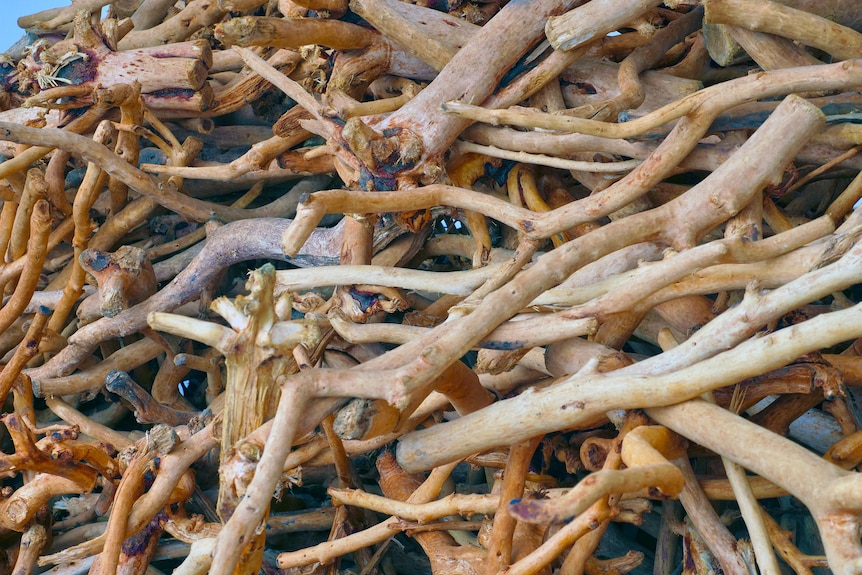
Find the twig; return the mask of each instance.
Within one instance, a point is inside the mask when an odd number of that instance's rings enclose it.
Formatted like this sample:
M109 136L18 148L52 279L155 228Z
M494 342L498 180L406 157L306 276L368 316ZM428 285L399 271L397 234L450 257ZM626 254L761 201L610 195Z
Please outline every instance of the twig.
M0 403L5 402L9 392L19 377L23 368L38 352L39 344L50 316L46 308L41 308L34 317L22 341L9 362L0 370Z
M11 298L0 310L0 330L6 330L21 314L34 293L42 267L45 261L51 224L50 206L46 200L40 200L35 203L30 221L30 232L27 247L27 254L23 270Z
M565 169L597 173L607 173L618 174L632 169L640 165L640 160L632 160L607 163L601 162L589 162L556 158L548 156L523 152L513 152L497 148L493 146L486 146L458 140L451 148L460 153L478 153L509 160Z
M680 500L690 520L709 549L716 557L722 569L726 572L744 575L749 570L740 552L735 538L721 521L718 515L709 502L696 480L688 458L684 457L676 460L676 464L685 478L685 486L680 495Z
M391 517L377 525L361 532L305 549L300 551L283 553L279 555L278 563L280 568L285 569L317 562L324 564L329 562L332 558L340 556L359 548L379 543L391 537L393 529L400 520L396 517ZM425 482L408 498L407 503L417 504L430 501L438 495L443 483L457 464L449 464L440 467L431 472Z
M523 498L526 476L532 455L542 438L538 437L510 447L509 456L503 478L503 484L499 497L499 506L494 514L493 535L488 551L488 559L486 563L486 573L493 574L508 567L512 560L512 549L516 523L516 519L507 512L506 506L510 500Z

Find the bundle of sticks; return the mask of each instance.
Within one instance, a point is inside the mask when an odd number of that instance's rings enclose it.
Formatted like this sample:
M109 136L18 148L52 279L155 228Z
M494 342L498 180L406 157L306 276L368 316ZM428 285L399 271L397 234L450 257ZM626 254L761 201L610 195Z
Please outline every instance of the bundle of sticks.
M19 19L24 35L0 61L0 254L0 364L0 573L214 573L648 574L862 572L862 416L857 398L862 381L862 157L862 9L841 0L447 0L71 0L73 4Z

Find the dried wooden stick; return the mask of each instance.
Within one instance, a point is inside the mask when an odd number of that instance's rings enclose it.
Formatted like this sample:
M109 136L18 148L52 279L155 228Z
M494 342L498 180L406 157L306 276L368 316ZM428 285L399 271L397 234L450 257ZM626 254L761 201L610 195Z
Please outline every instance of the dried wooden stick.
M63 130L37 129L0 122L0 130L4 131L5 138L25 143L30 142L48 143L54 146L66 149L97 165L104 166L107 174L123 182L131 188L176 212L193 218L199 221L205 221L214 215L226 221L231 221L253 217L256 212L262 218L282 213L282 208L277 200L273 205L255 210L241 210L191 198L178 192L173 186L160 184L154 179L125 162L118 160L113 152L88 139Z
M632 169L641 163L637 160L632 160L606 163L602 162L591 162L558 158L543 155L509 151L500 149L493 146L485 146L468 142L459 141L451 148L460 153L478 153L509 160L563 169L597 173L621 173Z
M601 498L586 509L586 511L566 524L554 534L546 539L538 548L509 567L507 572L525 575L535 573L548 565L567 548L597 527L614 516L616 512L611 506L607 498ZM602 471L613 471L618 470L622 463L621 455L617 449L611 449L602 466Z
M90 106L82 115L68 123L63 129L67 132L77 134L86 132L101 119L108 109L131 95L131 89L128 85L120 84L96 91L94 105ZM40 146L34 142L29 149L4 162L0 172L0 177L4 178L26 168L46 155L51 151L51 147Z
M78 262L82 268L96 279L98 286L98 293L101 303L99 310L104 317L113 317L131 305L136 304L150 296L156 291L157 284L154 270L143 249L129 246L122 246L112 254L90 249L83 250L78 257Z
M742 78L722 84L721 88L716 87L706 88L639 118L627 122L615 124L573 117L548 114L523 109L510 111L485 109L459 101L448 101L443 106L447 112L475 120L497 124L501 123L525 127L575 132L609 138L629 138L638 136L690 113L696 107L701 107L708 101L722 111L735 104L774 94L813 90L822 85L822 79L815 84L808 75L811 71L793 70L778 70L755 77ZM840 84L850 79L838 79L855 68L855 64L846 62L824 66L821 70L830 76L834 74Z
M605 519L596 529L577 540L569 551L560 569L562 573L579 575L593 571L596 560L593 554L607 531L611 520L619 521L625 512L623 508L624 503L621 495L614 494L602 499L599 504L602 509L612 509L616 515ZM645 418L638 412L629 412L623 421L618 436L610 444L610 449L616 451L631 431L646 424ZM609 463L614 466L619 465L619 457L615 455L606 455L602 467Z
M79 461L65 461L52 459L50 452L53 448L60 452L64 436L74 437L74 431L64 430L66 433L58 433L47 441L35 443L33 434L22 417L14 413L3 415L3 422L13 441L16 452L10 455L3 454L1 458L4 464L4 475L13 475L23 470L30 470L47 476L40 487L34 487L34 491L47 499L52 495L45 493L51 489L51 481L59 478L68 479L85 491L93 488L95 484L96 470ZM22 531L23 527L36 512L41 503L34 506L27 504L21 505L20 501L26 501L27 497L22 494L17 503L6 500L3 504L11 521L20 523L17 530ZM13 517L11 510L17 510Z
M105 318L79 329L70 339L70 345L44 365L27 372L37 381L69 372L85 359L100 341L114 337L120 337L134 333L146 326L146 316L151 311L171 310L199 296L200 282L206 283L218 274L220 270L234 262L262 257L282 259L278 241L272 242L273 234L278 237L290 220L258 219L225 225L214 232L207 241L207 245L171 284L146 301L123 312L113 318ZM322 254L332 249L329 243L340 239L337 227L316 235Z
M82 433L113 446L117 450L127 447L133 443L129 437L106 426L99 424L75 409L59 397L51 396L46 398L46 404L55 415L64 421L79 428Z
M739 26L704 24L704 30L715 28L720 29L724 28L728 30L732 39L736 41L752 58L763 70L770 70L800 66L820 65L822 62L809 53L804 47L789 39L765 33L757 32Z
M443 575L450 573L459 573L478 574L486 557L485 551L469 545L461 545L449 534L438 531L415 533L413 536L422 547L431 562L433 572ZM399 468L392 453L388 451L382 454L377 460L377 466L381 481L381 489L385 496L399 500L406 499L415 488L419 487L419 479L409 475Z
M35 379L33 383L35 394L40 397L47 397L53 395L59 396L97 390L104 385L106 376L113 370L130 371L161 355L165 351L161 343L148 339L142 339L126 346L113 353L98 364L69 375L53 378Z
M42 473L35 476L33 480L15 490L11 496L0 503L0 512L2 516L0 524L4 529L23 532L41 507L46 505L51 498L64 495L79 494L89 491L92 487L83 487L76 481L63 477L46 473Z
M231 19L216 26L215 31L216 38L227 45L247 46L270 46L282 48L297 48L310 44L320 44L336 50L361 49L376 41L378 37L369 30L350 23L328 19L244 17Z
M560 0L409 5L388 0L355 0L355 10L371 28L350 28L346 1L206 0L178 8L157 0L117 0L105 22L83 16L33 44L28 36L0 67L0 106L38 105L29 116L13 109L0 114L5 162L0 171L0 245L7 261L0 269L10 316L33 313L47 301L57 312L40 345L26 346L26 317L14 317L0 339L6 366L0 381L16 381L8 427L16 452L0 455L0 476L24 470L3 504L4 530L25 531L49 497L102 487L71 507L55 533L95 520L119 496L108 532L85 525L62 536L41 562L71 563L103 550L108 570L143 572L164 528L181 541L209 540L182 568L251 574L275 561L263 534L273 495L288 478L318 483L336 458L340 477L348 477L348 458L385 448L380 474L386 497L368 506L427 517L428 509L399 503L420 483L405 473L499 444L512 445L549 431L541 472L523 477L554 484L556 461L585 476L575 494L608 477L644 478L658 461L649 447L631 447L658 428L640 427L618 411L676 404L718 386L722 406L736 389L746 407L769 393L782 396L752 421L783 430L807 407L862 381L854 343L829 366L798 357L860 335L855 292L862 256L858 132L849 122L858 106L859 61L825 65L791 39L720 24L716 30L741 44L767 73L749 75L750 61L711 66L697 10ZM549 573L556 558L562 574L627 572L641 557L629 548L609 550L610 561L592 559L600 540L612 543L611 519L650 522L642 502L631 508L612 491L588 509L563 497L535 504L549 512L585 511L556 536L503 510L520 492L503 497L460 497L432 504L441 513L497 512L478 534L483 550L434 529L414 533L438 574L490 572ZM126 493L144 474L128 472L120 494L114 449L80 439L66 423L36 425L32 388L38 393L82 393L80 411L51 396L47 404L93 437L124 447L140 435L110 429L126 408L97 399L108 366L135 369L136 384L121 390L142 417L170 421L185 442L160 461L153 487L131 505ZM171 257L153 266L148 287L98 264L101 283L121 282L101 319L96 296L79 304L82 274L73 253L84 246L96 259L124 245ZM746 542L735 543L701 497L690 508L685 559L706 570L719 567L707 548L715 548L725 571L742 573ZM161 43L159 35L210 37L250 24L268 29L251 42L283 44L267 30L287 22L336 49L210 51L206 41ZM410 527L393 519L355 535L282 555L283 566L337 561L341 555ZM568 51L548 49L541 33L550 16L571 10L563 20L605 9L577 25L624 33L588 41ZM808 437L849 470L856 458L850 399L839 399L830 435ZM439 109L452 98L488 108L531 105L507 110L532 131L466 126L473 121ZM28 210L46 195L66 216L47 237L39 270L26 268L33 234ZM184 85L185 92L140 95L134 86L65 85L83 70L97 71L103 84L122 77L119 62L143 66L150 86ZM239 287L236 276L253 260L282 261L279 292ZM809 523L852 514L832 500L857 501L854 474L831 484ZM280 183L304 173L338 173L344 189L303 196L306 181L287 194ZM222 528L203 488L219 440L228 458L219 473ZM845 532L827 534L832 567L852 572L857 549ZM678 77L693 92L699 80L712 86L684 99L647 80L647 66ZM786 5L857 27L862 21L830 0L816 7L794 0ZM804 555L773 532L783 555L804 573L827 559ZM256 378L281 395L254 408L241 389ZM746 431L732 418L703 422L714 441ZM532 111L565 112L594 120L555 133L535 126L570 127ZM499 193L509 165L486 157L494 148L519 152L505 195ZM120 107L98 137L116 129L100 148L87 133L111 107ZM708 497L735 499L729 480L703 480ZM159 327L200 341L176 346L149 330L147 316ZM314 428L327 418L336 434L370 439L334 439L334 454ZM517 492L528 457L515 452L507 482ZM753 498L788 492L761 477L751 479ZM227 323L193 319L220 293L231 294L214 305ZM446 464L414 497L425 502L454 465ZM20 310L12 292L37 275L41 281ZM472 465L504 468L503 451L471 457ZM148 146L164 165L139 168L138 145ZM194 496L208 523L187 516L182 503ZM23 171L57 144L47 170ZM616 170L633 166L621 179L589 174L586 169ZM754 459L755 448L738 439L729 450ZM186 238L182 219L208 223ZM621 425L615 445L607 439L609 419ZM357 34L347 43L329 33L334 27ZM220 365L222 354L231 355L226 383ZM211 410L219 419L194 435ZM164 60L165 74L152 73L153 58ZM12 535L6 554L17 551L19 535ZM668 349L647 359L653 342ZM494 377L477 371L512 368ZM76 306L80 322L64 320ZM596 65L597 56L623 63ZM836 55L842 47L823 35ZM481 29L465 22L490 19Z
M302 291L322 286L346 285L364 283L395 287L412 290L420 290L461 295L469 295L501 267L500 263L469 271L446 273L443 279L439 274L404 268L364 265L321 266L302 270L283 270L276 272L277 291Z
M395 526L400 520L396 517L391 517L377 525L360 532L333 541L329 541L300 551L281 553L278 559L278 566L283 569L310 564L316 562L323 564L330 562L334 558L349 553L356 549L382 542L390 537ZM426 480L408 499L408 503L417 503L427 502L436 497L442 487L443 483L454 468L456 464L449 464L433 470Z
M862 34L852 29L814 14L770 1L757 4L743 0L709 0L705 4L705 22L736 26L793 39L803 44L823 50L840 60L856 58L862 49Z
M127 518L126 534L131 535L145 526L166 505L172 502L183 501L189 497L193 489L193 485L190 475L189 466L218 444L212 433L211 424L175 446L169 454L161 458L160 471L149 490L135 502ZM78 560L101 551L106 543L104 534L80 544L50 555L43 555L39 560L40 565L60 564L65 562Z
M708 548L714 554L723 570L741 575L749 570L734 537L723 523L714 509L709 503L704 493L697 482L689 460L683 456L675 462L685 478L685 486L680 495L680 499L689 519Z
M30 221L34 205L37 200L46 196L46 183L40 169L30 169L27 173L22 194L16 210L15 220L11 227L7 254L10 259L16 259L25 254L30 228Z
M672 428L685 429L684 434L701 444L715 449L745 467L787 489L807 505L817 521L830 564L830 568L837 572L853 572L858 555L858 541L848 535L855 521L852 509L858 504L857 477L823 460L804 449L731 413L701 401L695 400L674 407L650 409L650 416L667 425L673 416ZM740 439L762 442L766 450L756 457L747 456L731 447L732 443L724 443L731 435ZM721 433L723 447L718 447L717 442L708 440L709 432L704 432L700 423L691 424L695 419L700 422L706 421L703 417L708 417L713 430ZM804 469L794 464L792 470L786 466L784 457L792 449L795 461L806 461ZM764 456L779 446L783 455L779 458Z
M529 222L531 237L548 237L563 230L607 214L629 203L651 184L656 183L667 173L666 169L685 154L705 132L711 113L706 111L705 106L699 109L698 119L689 124L683 122L673 131L681 141L690 142L692 146L682 145L673 137L666 138L649 159L616 184L580 203L575 202L548 214L535 223ZM295 253L302 242L302 238L314 225L304 222L290 231L283 241L286 254ZM726 89L716 96L715 104L716 109L724 105L720 100L734 98L733 92ZM744 87L740 85L741 93L751 89L765 89L770 90L771 86L754 84ZM297 213L300 221L308 216L300 206ZM694 95L699 98L710 90L706 89ZM469 205L470 209L481 211L481 206ZM516 229L523 228L523 224L513 225ZM783 74L789 71L779 71L770 74ZM750 79L744 79L739 82L751 83ZM626 127L636 121L621 124ZM325 210L318 209L321 218ZM618 124L607 124L607 126L618 126ZM487 215L499 216L483 211ZM777 75L774 80L781 81Z
M539 317L501 324L476 345L480 348L502 350L526 349L551 344L564 339L595 333L598 325L594 318L565 319L559 316L548 318L543 314ZM352 343L361 343L382 342L404 344L416 337L428 332L428 328L404 325L354 324L345 317L333 316L330 311L330 324L342 338Z
M45 525L38 523L33 523L22 535L19 553L12 571L12 575L31 575L35 570L37 558L47 546L49 542L49 532Z
M675 44L700 27L703 14L700 8L696 8L685 16L674 21L654 34L649 43L636 49L620 63L618 75L619 95L603 103L587 107L581 111L577 111L577 115L587 112L586 116L598 120L614 121L623 110L638 108L644 102L645 94L643 85L639 78L639 74L653 65ZM552 20L547 25L551 26Z
M513 291L505 290L507 295L503 296L498 292L489 294L468 318L463 318L461 322L451 322L447 325L451 326L466 322L478 322L480 317L486 316L492 319L504 310L497 302L498 297L509 301L512 293L518 293L525 301L534 294L548 287L547 282L554 282L554 278L560 278L565 277L566 267L560 267L560 262L554 256L559 254L561 260L570 250L562 249L553 252L544 258L539 263L517 277L509 286L518 285L519 287ZM583 249L582 241L595 240L602 242L601 247L595 246L599 250L598 254L592 253L593 256L607 253L620 245L607 242L605 234L596 232L583 237L564 246L564 248L571 246L575 249L579 248ZM456 333L451 331L446 334L447 339L462 338L472 342L473 338L482 338L482 333L472 333L468 336L463 329ZM407 354L411 353L409 350L414 346L420 349L426 345L421 339L411 344L400 348L389 355ZM623 222L615 222L602 228L601 232L609 232L608 236L610 242L622 240L619 236L614 237L615 224ZM553 276L546 275L540 280L536 281L536 277L554 268ZM661 207L657 211L672 210L676 207L671 203ZM436 347L434 354L440 353L442 358L446 356L445 345L442 349ZM650 217L651 225L657 224L663 219L660 217L654 218ZM578 257L585 257L586 253L580 251L576 252L572 251ZM687 199L692 202L698 202L696 194ZM686 210L690 213L699 213L697 208L692 210ZM577 266L576 262L567 262L573 268ZM629 219L635 219L646 214L639 214ZM690 222L695 229L699 225L695 222ZM723 204L723 207L733 209L729 204ZM709 212L700 213L709 218ZM716 177L719 172L714 172L712 178ZM755 135L749 143L757 140ZM435 345L440 345L442 340L438 340ZM730 169L729 163L724 165Z
M154 456L149 454L149 445L146 449L133 455L115 495L111 514L105 534L105 548L91 569L92 575L116 573L121 551L121 544L125 537L125 521L135 499L139 497L144 487L144 470Z
M192 412L176 410L162 405L154 400L151 396L124 372L118 371L112 371L107 376L105 386L107 390L124 398L133 405L136 420L141 423L157 423L172 426L187 425L196 414Z
M379 512L423 523L436 520L449 515L462 515L489 514L494 512L500 500L500 495L484 495L452 494L437 500L425 503L407 503L391 497L383 497L359 490L351 489L330 488L328 492L337 504L363 507Z
M111 2L107 0L85 0L82 2L76 2L70 6L53 9L44 10L32 15L19 18L17 22L20 28L40 28L50 30L71 22L79 10L85 10L92 13L99 10Z
M575 8L563 15L548 18L545 30L548 40L555 49L565 51L573 49L587 42L596 37L602 37L633 20L649 9L656 6L660 3L653 0L646 0L630 3L624 3L611 0L604 0L600 2L591 2Z
M459 118L453 118L438 108L439 104L451 99L451 95L470 101L481 101L490 95L497 83L498 70L507 69L526 52L541 32L541 28L548 17L572 6L576 2L542 0L527 7L517 3L507 5L458 52L429 86L402 108L378 122L371 123L369 127L379 134L391 129L398 132L401 168L396 171L405 177L431 183L439 174L439 164L442 153L456 138L469 122ZM513 33L524 39L522 43L504 42ZM482 66L475 65L474 60L481 53ZM489 62L485 56L490 53L493 57ZM481 76L476 75L476 70L481 70Z
M188 554L181 564L174 571L174 575L203 575L209 570L212 560L212 553L214 549L215 538L211 537L198 540L192 543Z
M540 523L561 522L581 514L602 498L615 493L633 492L646 488L654 489L671 497L677 495L683 488L684 479L677 468L669 462L668 458L675 459L682 449L678 441L664 430L647 426L641 426L627 433L622 443L622 457L627 466L626 470L604 470L593 473L590 480L580 483L563 497L552 500L524 500L514 501L509 504L509 512L521 521Z
M186 6L182 11L159 24L146 29L141 29L127 34L118 44L119 50L126 50L151 46L155 46L169 42L179 42L185 40L202 27L211 25L219 20L229 11L251 9L263 4L265 0L217 0L212 2L193 2Z
M479 28L448 14L429 9L387 0L354 0L350 8L369 22L386 38L409 50L439 72Z
M41 270L46 258L48 240L51 229L51 223L50 206L46 200L40 200L35 203L30 220L30 231L24 267L11 298L0 310L0 330L6 330L21 314L35 291Z
M581 288L553 288L532 302L533 305L572 305L561 315L570 317L597 315L601 317L640 306L643 297L649 301L642 306L649 307L687 293L714 293L724 288L743 288L752 281L763 278L763 287L776 287L802 274L817 256L817 248L799 250L804 245L828 232L832 225L827 219L806 224L759 242L742 243L737 240L718 240L678 253L669 252L663 261L643 265L639 268ZM734 284L707 281L713 271L723 279L727 277L722 271L736 271ZM754 274L772 265L774 276L768 273ZM702 290L693 287L701 281L710 285ZM764 255L763 264L741 262L748 260L759 260ZM783 258L781 252L795 247L797 251L792 251ZM795 275L791 270L790 261L798 264ZM701 264L706 265L706 269L699 269ZM745 273L748 268L754 273ZM768 257L776 253L775 259ZM728 264L720 264L721 259ZM779 261L786 265L778 266Z
M750 485L743 469L734 463L725 461L725 468L744 518L748 529L758 566L762 573L778 575L780 569L769 539L763 517L764 512L757 503Z
M527 472L533 453L541 440L541 436L510 447L509 456L503 478L503 483L499 497L499 505L494 515L494 522L492 528L493 534L491 542L488 548L488 557L486 563L486 573L493 574L508 567L512 560L513 537L515 533L516 523L516 518L507 513L506 506L511 499L519 499L523 498Z
M343 190L329 190L321 194L311 194L299 204L294 222L286 231L282 239L282 246L286 255L295 255L305 242L307 236L326 213L351 212L369 213L412 210L426 208L438 205L446 205L473 210L504 222L518 230L523 230L527 235L532 230L534 213L481 193L439 184L423 186L421 193L409 192L379 192L372 195L362 192Z
M769 514L764 511L764 517L773 545L786 563L798 574L813 574L811 567L818 563L814 558L804 556L795 545L788 535L774 519Z
M311 390L306 387L288 384L282 387L279 407L274 418L271 432L255 472L254 478L248 488L241 502L237 504L230 518L217 537L211 572L217 575L233 572L240 558L240 550L245 551L247 543L260 522L267 508L276 484L280 477L283 465L295 437L301 415L309 400Z
M142 0L142 1L131 17L135 30L145 30L154 26L163 21L165 16L173 5L169 0Z
M288 374L296 370L296 363L287 351L304 344L311 348L318 345L321 336L314 323L304 326L291 322L279 322L274 298L275 270L269 265L255 272L249 280L250 296L238 298L233 302L221 297L213 303L213 308L228 321L231 328L170 314L152 313L148 316L148 322L152 328L200 340L219 350L225 355L228 379L221 461L218 512L223 519L230 519L245 494L243 490L248 465L245 460L256 457L252 452L260 448L250 443L238 443L271 416L278 397L277 388L272 378L274 373ZM263 538L259 535L244 554L243 560L252 570L262 562ZM265 352L258 343L266 339L271 346ZM238 466L234 462L235 457L242 461Z
M251 50L238 46L232 48L252 70L287 94L309 113L315 116L318 120L322 119L320 114L322 106L296 82L277 72L272 66Z
M10 360L0 371L0 403L5 402L9 392L20 375L23 368L38 352L39 344L50 316L46 308L41 308L36 314L31 322L23 339Z
M69 267L70 271L65 283L63 298L55 309L49 325L50 329L59 332L65 324L74 304L82 296L85 279L85 270L80 266L79 257L88 246L94 226L90 218L89 212L106 182L107 176L96 163L90 162L77 195L73 204L73 220L75 224L75 230L72 240L74 255ZM106 143L113 135L112 126L104 120L99 125L93 137L97 145ZM117 161L124 163L121 159Z
M516 436L542 433L558 426L569 427L590 421L616 407L613 397L625 397L627 406L645 406L666 401L676 402L748 377L763 369L778 367L810 350L855 337L851 326L855 312L845 310L817 318L796 326L793 331L813 333L829 324L829 333L822 335L827 339L804 346L792 341L793 335L783 330L761 339L746 341L735 348L671 374L652 376L625 376L622 369L613 375L574 377L542 392L496 403L478 413L430 429L409 433L400 440L398 450L403 466L409 469L420 469L446 458L480 451L495 444L495 438L478 438L478 430L491 421L504 417L509 410L519 411L518 403L530 403L530 410L542 410L544 420L531 422L511 435ZM457 449L447 449L444 454L434 453L433 446L439 433L457 433L462 440ZM737 358L748 352L764 361L756 367L752 366L727 368ZM721 376L711 370L720 365L724 365ZM558 423L548 418L563 420ZM571 397L579 397L572 403Z

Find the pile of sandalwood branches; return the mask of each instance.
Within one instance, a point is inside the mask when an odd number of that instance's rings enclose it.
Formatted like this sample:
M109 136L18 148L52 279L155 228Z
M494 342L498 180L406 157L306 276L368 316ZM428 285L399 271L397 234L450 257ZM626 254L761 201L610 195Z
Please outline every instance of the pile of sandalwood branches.
M264 573L634 575L862 573L862 391L862 125L862 8L845 0L71 0L73 4L19 19L23 35L0 59L0 356L0 574Z

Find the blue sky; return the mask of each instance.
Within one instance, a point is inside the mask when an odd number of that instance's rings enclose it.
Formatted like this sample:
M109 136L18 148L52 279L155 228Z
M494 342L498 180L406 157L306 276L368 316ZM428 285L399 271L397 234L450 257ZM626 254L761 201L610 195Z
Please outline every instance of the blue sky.
M17 27L16 21L21 16L33 14L46 9L71 5L71 0L0 0L0 53L6 50L23 35L23 30Z

